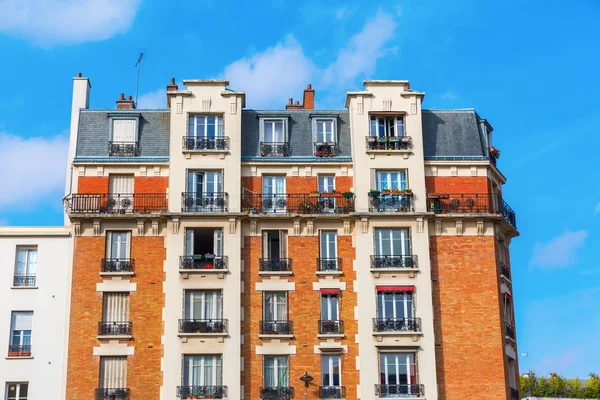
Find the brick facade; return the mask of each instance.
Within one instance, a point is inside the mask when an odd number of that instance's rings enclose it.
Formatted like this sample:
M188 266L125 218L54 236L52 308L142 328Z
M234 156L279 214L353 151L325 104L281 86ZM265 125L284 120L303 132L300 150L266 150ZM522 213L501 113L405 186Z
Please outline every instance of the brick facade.
M103 194L108 193L109 187L109 177L89 177L79 177L78 181L78 185L76 193L81 194Z
M433 177L429 176L425 178L427 193L444 194L487 194L492 193L490 189L491 185L489 179L486 177Z
M168 177L140 177L136 176L134 179L134 193L162 194L167 192L168 184Z

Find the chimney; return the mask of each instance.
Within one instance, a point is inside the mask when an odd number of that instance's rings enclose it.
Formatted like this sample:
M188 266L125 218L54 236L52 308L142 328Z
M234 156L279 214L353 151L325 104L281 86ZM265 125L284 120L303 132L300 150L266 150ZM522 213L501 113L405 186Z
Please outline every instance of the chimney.
M305 109L310 110L314 110L314 104L315 92L312 88L312 84L308 84L306 89L304 90L303 107Z
M120 98L116 101L117 109L135 109L135 104L133 100L132 101L132 96L128 96L127 100L124 95L125 94L121 93Z
M178 90L178 86L175 82L175 78L173 77L168 85L167 84L166 90L167 92L176 91ZM170 108L170 98L168 94L167 95L167 107Z

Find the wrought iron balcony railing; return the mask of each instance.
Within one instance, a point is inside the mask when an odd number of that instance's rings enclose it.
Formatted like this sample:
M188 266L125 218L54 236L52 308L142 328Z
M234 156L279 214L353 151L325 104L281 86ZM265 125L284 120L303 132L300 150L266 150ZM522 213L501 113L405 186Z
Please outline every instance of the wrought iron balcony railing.
M130 272L134 272L135 260L130 258L103 258L101 261L101 271L105 273L115 273Z
M339 320L319 320L319 334L344 334L344 325L343 321Z
M511 278L510 269L509 269L507 265L506 265L502 262L500 262L501 274L507 278L509 281Z
M139 147L138 142L129 142L113 141L109 141L108 150L110 156L127 157L134 157L139 155Z
M179 333L222 333L224 334L228 332L228 319L179 319Z
M35 286L36 282L36 276L34 275L15 275L13 281L13 286L18 287L28 287Z
M421 332L421 318L373 318L373 332Z
M346 393L345 386L319 386L319 398L324 399L342 399L346 397Z
M409 136L380 137L373 136L366 136L366 142L367 150L409 150L412 146L412 138Z
M412 193L403 194L390 192L390 194L385 193L369 192L369 212L410 212L414 211L414 203Z
M255 194L247 193L242 195L242 211L253 214L268 213L326 214L347 214L355 211L354 195L350 193L346 194L338 193L287 194Z
M515 332L514 328L511 324L507 323L505 323L505 336L513 340L515 340Z
M177 397L184 399L188 399L192 398L197 399L222 399L227 397L227 386L219 385L221 386L181 386L177 387Z
M129 388L97 388L95 391L95 400L129 400L131 394Z
M105 214L128 214L133 213L146 214L166 212L168 208L167 194L72 194L65 199L65 209L69 214L78 213Z
M333 271L337 271L341 270L341 266L342 260L341 258L317 258L317 270L321 272Z
M284 400L290 399L294 397L294 388L287 386L281 386L277 387L260 387L260 398L262 399L277 400L275 399Z
M399 255L395 256L387 255L371 255L371 268L376 269L392 269L413 268L417 268L418 264L418 256L414 255Z
M328 143L322 142L314 142L314 155L318 157L333 157L338 156L340 152L340 148L338 144L334 143L326 142Z
M17 357L30 356L31 354L31 345L27 344L29 345L9 345L8 350L8 356L11 357Z
M520 399L520 395L518 390L514 388L510 388L510 399L513 400L518 400Z
M292 321L282 320L274 321L260 321L260 334L271 335L289 335L293 333L293 325Z
M208 138L188 136L183 136L183 150L192 151L217 150L228 150L230 146L229 143L230 142L229 137L224 136L222 137L216 137Z
M184 192L182 195L182 211L187 212L227 212L228 208L228 194L223 192L204 193Z
M133 333L133 323L129 321L123 321L111 322L103 321L98 323L98 336L131 336Z
M289 143L285 142L260 142L260 152L261 156L266 157L286 157L290 155L290 148Z
M292 271L292 258L259 258L259 267L261 272L287 272Z
M216 255L212 254L207 255L196 255L180 256L180 270L223 270L227 269L228 257L226 256L215 256Z
M380 397L419 397L424 395L424 385L420 384L402 384L396 385L376 384L375 387L375 394Z

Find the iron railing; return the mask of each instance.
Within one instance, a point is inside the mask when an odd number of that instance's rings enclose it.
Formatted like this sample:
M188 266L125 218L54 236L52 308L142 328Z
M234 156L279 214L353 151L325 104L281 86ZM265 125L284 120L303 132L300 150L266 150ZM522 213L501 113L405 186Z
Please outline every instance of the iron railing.
M263 272L283 272L292 271L292 258L259 258L259 270Z
M373 318L373 332L421 332L421 318Z
M412 138L409 136L380 137L373 136L366 136L366 144L367 150L409 150L412 146Z
M230 142L229 137L224 136L222 137L216 137L208 138L188 136L184 136L182 145L183 149L188 151L197 150L201 151L206 150L228 150L230 146L229 143Z
M277 334L288 335L293 333L293 325L292 321L282 320L275 321L271 320L272 321L260 321L260 334L268 334L272 335Z
M228 260L228 256L215 256L213 253L208 255L196 255L180 256L180 270L223 270L227 269Z
M401 384L397 385L375 384L375 395L382 397L419 397L424 395L424 385L420 384Z
M370 193L369 196L369 212L409 212L414 211L414 203L412 194L402 194L400 193L396 194L392 193L388 194L384 194L380 193L379 195Z
M130 258L103 258L101 261L101 268L102 272L108 273L129 272L134 272L135 260Z
M95 400L126 400L130 399L131 392L129 388L97 388L95 391Z
M133 333L133 323L129 321L115 322L111 322L103 321L98 323L98 336L131 336Z
M182 211L187 212L227 212L228 208L228 194L224 192L203 193L185 192L182 195Z
M195 399L221 399L227 397L227 386L224 386L177 386L177 397L184 399L194 398Z
M337 271L341 270L341 266L342 260L341 258L317 258L317 270L322 272L331 271Z
M109 141L108 147L108 151L110 156L126 157L134 157L139 155L139 147L138 142L129 142L113 141Z
M505 323L505 336L513 340L515 340L515 332L514 328L511 324L507 323Z
M517 229L516 218L516 213L512 209L503 199L499 197L500 212L507 223L513 227L515 229Z
M497 158L495 154L490 151L489 154L488 158L492 165L496 166L497 164Z
M335 143L314 142L314 155L317 157L334 157L340 155L340 146Z
M179 333L228 333L228 319L179 319Z
M290 147L289 143L285 142L260 142L260 155L264 157L269 156L286 157L290 155Z
M247 193L242 195L242 211L253 214L268 213L286 213L309 214L347 214L355 211L354 194L330 193L298 194L253 194Z
M319 386L319 398L324 399L341 399L346 397L346 393L345 386Z
M344 334L344 322L340 320L319 320L319 334Z
M518 390L514 388L510 388L510 399L513 400L518 400L520 399L520 395Z
M510 270L507 265L506 265L502 262L500 262L501 274L507 278L509 280L511 279Z
M15 275L13 281L13 286L18 287L28 287L35 286L36 282L36 276L34 275Z
M282 386L278 387L260 387L260 398L262 399L277 400L275 399L281 400L285 400L290 399L294 397L294 388L287 386Z
M27 345L9 345L8 350L8 355L12 357L13 356L30 356L31 354L31 345L29 344Z
M487 194L440 194L432 195L431 193L428 197L427 210L436 214L461 214L465 213L474 214L501 214L506 222L517 230L516 218L516 214L502 198L503 197Z
M125 214L134 213L145 214L165 212L168 210L167 194L106 194L72 194L65 199L65 210L69 213L115 214Z
M371 268L376 269L392 269L413 268L417 268L418 260L418 255L399 255L395 256L387 255L371 255Z

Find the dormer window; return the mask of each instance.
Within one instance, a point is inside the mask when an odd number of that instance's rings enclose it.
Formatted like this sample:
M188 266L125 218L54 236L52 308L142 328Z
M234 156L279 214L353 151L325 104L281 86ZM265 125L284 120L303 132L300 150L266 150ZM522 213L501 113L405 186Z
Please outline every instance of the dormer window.
M330 116L322 116L312 115L313 121L313 129L314 155L318 157L330 157L338 155L337 134L337 118Z
M261 156L289 156L289 149L287 125L287 118L274 118L261 118L261 135L260 150Z
M408 150L411 146L411 138L406 136L405 125L405 115L396 113L394 114L384 112L370 115L370 133L367 137L367 150Z
M138 118L116 117L112 117L110 138L109 145L109 156L133 157L138 155L138 150L139 150L137 133L138 122Z
M401 116L371 116L370 125L370 136L381 137L401 137L405 135L404 128L404 117L400 115Z
M286 141L285 135L284 124L284 120L264 120L263 123L264 131L263 142L268 143L281 143Z
M193 150L225 150L229 149L229 138L224 136L223 121L223 117L214 115L190 115L188 121L188 132L186 137L184 137L184 150L192 151Z
M316 120L316 126L317 142L324 143L335 143L336 141L334 131L334 120L329 120Z

